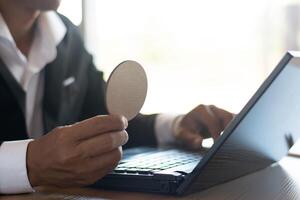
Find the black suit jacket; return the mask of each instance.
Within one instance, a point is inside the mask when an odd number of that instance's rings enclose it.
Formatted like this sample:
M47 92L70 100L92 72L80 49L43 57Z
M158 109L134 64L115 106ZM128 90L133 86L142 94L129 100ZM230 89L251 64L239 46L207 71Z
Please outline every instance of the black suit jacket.
M105 103L105 84L102 72L98 71L94 65L92 57L86 50L80 35L76 27L66 18L61 15L61 18L66 26L67 32L63 40L57 47L57 56L55 60L44 68L45 82L45 86L43 100L43 117L45 133L58 126L70 124L92 117L96 115L107 114ZM8 70L4 63L0 60L0 143L3 141L26 139L27 135L24 115L25 105L25 93ZM155 115L150 115L146 116L140 114L133 120L129 122L129 126L127 130L129 134L129 140L125 147L144 145L156 145L156 140L154 134L154 127ZM73 83L67 86L63 86L63 81L71 77L75 79Z

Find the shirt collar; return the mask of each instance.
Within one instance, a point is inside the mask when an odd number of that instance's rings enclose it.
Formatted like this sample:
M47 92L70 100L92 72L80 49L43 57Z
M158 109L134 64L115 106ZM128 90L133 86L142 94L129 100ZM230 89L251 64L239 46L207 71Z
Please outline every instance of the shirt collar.
M33 42L29 56L29 68L33 73L37 73L42 69L49 63L55 59L57 55L57 46L63 39L66 33L66 28L62 21L54 11L42 12L37 22L37 27L35 35L35 38Z
M44 12L39 16L38 23L38 27L41 32L42 35L48 37L48 40L52 40L53 43L57 46L63 39L66 33L66 27L56 12L52 11L46 11L48 12Z
M28 58L27 58L19 51L6 23L0 12L0 51L1 51L6 52L5 56L0 52L0 55L4 61L11 72L20 83L25 91L27 91L31 77L35 74L40 72L48 63L52 62L56 58L57 54L57 45L59 45L65 36L67 31L66 27L58 15L55 11L48 11L46 12L42 12L38 18L34 39L29 53Z

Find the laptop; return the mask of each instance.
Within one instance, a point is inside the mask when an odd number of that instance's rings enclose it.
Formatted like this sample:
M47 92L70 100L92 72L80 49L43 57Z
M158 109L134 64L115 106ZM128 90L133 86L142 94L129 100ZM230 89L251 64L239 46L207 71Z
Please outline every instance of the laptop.
M180 195L200 191L245 175L256 171L266 167L286 156L294 141L298 139L300 134L300 52L287 52L277 66L261 86L242 110L226 128L223 133L208 151L204 152L191 152L181 149L167 149L144 147L129 149L124 151L124 156L114 171L95 183L92 187L113 189L117 190L147 192Z

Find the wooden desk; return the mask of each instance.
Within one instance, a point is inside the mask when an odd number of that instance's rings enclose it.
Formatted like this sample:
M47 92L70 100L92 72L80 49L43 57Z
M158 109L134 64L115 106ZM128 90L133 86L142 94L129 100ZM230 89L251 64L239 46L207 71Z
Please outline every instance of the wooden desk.
M224 200L240 199L249 200L287 199L285 200L294 199L300 199L300 158L290 157L285 157L282 161L267 168L249 175L240 178L227 183L222 184L201 192L181 197L167 196L141 193L121 192L102 190L98 190L82 188L61 189L53 188L37 188L37 193L22 195L0 196L0 200L27 200L31 199L46 200L62 199L73 200L80 200L87 199L91 200L106 199L117 199L130 200L141 199L145 200L162 199L168 200L179 199Z

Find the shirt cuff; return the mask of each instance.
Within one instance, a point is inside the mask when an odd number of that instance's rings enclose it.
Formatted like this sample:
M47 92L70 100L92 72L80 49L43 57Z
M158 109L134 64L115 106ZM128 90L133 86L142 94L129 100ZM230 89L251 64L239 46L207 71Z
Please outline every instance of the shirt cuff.
M155 126L155 133L158 143L159 146L169 145L170 144L174 144L175 142L175 138L173 133L174 131L174 125L176 125L175 121L176 122L178 118L179 117L183 115L171 114L160 114L156 117Z
M21 140L19 141L3 142L0 148L0 193L5 194L26 193L34 191L29 181L27 173L26 156L28 143L33 140Z

